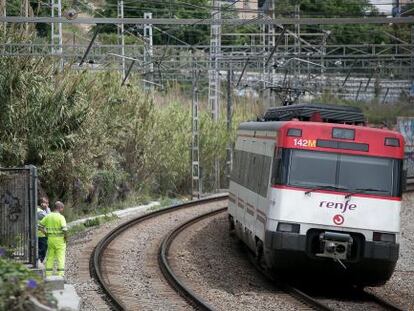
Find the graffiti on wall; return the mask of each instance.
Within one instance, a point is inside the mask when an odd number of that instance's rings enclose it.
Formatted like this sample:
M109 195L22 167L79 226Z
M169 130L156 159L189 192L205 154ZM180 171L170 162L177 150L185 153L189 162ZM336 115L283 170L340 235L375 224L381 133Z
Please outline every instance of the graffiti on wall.
M397 130L403 135L405 142L405 156L407 172L408 176L414 176L414 117L397 117Z

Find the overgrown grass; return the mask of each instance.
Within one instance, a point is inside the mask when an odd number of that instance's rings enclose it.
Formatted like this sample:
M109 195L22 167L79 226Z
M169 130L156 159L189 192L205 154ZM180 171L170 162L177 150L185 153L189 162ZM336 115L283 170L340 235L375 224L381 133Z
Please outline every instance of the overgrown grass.
M120 87L121 76L115 73L103 73L77 72L68 69L57 73L52 59L31 57L13 58L0 58L0 142L0 165L7 166L37 165L42 188L52 199L57 198L66 202L72 209L67 211L68 220L92 214L94 209L102 207L114 209L137 203L137 196L165 196L178 197L189 192L191 179L190 164L191 122L191 100L173 88L167 94L149 93L141 89L139 80L131 77L129 87ZM225 148L229 139L233 139L238 121L251 118L253 109L246 104L240 105L236 101L233 119L235 128L229 133L226 128L225 113L218 123L212 122L209 111L203 108L200 114L200 147L203 151L201 160L204 174L204 188L209 191L213 174L214 159L219 158L224 173L225 164Z
M106 214L92 219L88 219L85 223L73 226L69 228L68 233L69 236L72 236L91 228L98 227L101 225L112 221L118 219L117 215L111 214Z
M34 297L41 302L51 307L56 307L56 301L49 295L46 292L43 280L34 272L30 270L21 263L17 263L7 258L4 249L0 246L0 310L29 310L31 306L29 303L29 298Z
M104 206L99 206L92 208L85 204L82 206L74 206L69 203L65 208L64 215L68 223L69 222L74 221L83 218L109 214L117 210L120 210L136 206L148 204L148 203L157 199L152 200L148 195L144 195L132 194L122 201L118 201L108 205Z

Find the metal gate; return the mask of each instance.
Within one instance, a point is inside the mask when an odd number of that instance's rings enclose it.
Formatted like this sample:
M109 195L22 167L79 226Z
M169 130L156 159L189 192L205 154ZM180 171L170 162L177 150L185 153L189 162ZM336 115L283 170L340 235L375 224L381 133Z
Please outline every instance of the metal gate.
M23 168L0 168L0 246L10 249L13 258L18 261L26 264L30 264L35 268L37 265L37 216L36 212L37 206L37 171L35 166L26 166Z

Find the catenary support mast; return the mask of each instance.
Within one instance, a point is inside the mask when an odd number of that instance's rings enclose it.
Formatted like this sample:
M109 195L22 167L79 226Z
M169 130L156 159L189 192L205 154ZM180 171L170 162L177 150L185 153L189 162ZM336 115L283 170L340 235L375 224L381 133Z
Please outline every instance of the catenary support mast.
M212 10L211 14L212 20L211 28L210 45L209 79L209 86L208 101L211 111L213 120L218 122L220 109L220 66L219 60L221 53L221 26L220 22L221 18L221 1L217 0L212 0ZM214 189L220 189L220 164L217 156L214 161Z
M198 89L198 83L199 73L195 59L193 56L192 95L192 135L191 154L192 188L192 199L199 199L202 193L201 174L200 170L199 155L199 112Z
M62 70L63 68L63 55L62 32L62 23L52 23L51 26L51 51L52 55L58 56L60 58L59 63L59 69ZM62 16L62 5L61 0L51 0L51 16L52 18L56 17L61 18Z
M117 43L121 45L121 52L122 58L121 62L122 66L122 76L123 80L125 79L126 71L125 49L125 47L124 24L123 21L117 29L118 39L119 40L121 41ZM124 19L124 1L122 0L118 0L117 6L117 10L118 18Z
M149 76L148 80L152 81L153 79L154 70L153 55L153 25L151 24L144 24L144 38L145 38L144 57L145 71ZM152 13L144 13L144 18L147 19L152 19ZM146 83L146 89L150 89L152 85L151 83Z

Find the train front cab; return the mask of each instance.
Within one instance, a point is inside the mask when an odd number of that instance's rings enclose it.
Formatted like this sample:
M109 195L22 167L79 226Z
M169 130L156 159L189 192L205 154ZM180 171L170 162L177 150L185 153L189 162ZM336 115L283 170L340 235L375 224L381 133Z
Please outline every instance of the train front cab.
M363 285L379 285L385 283L393 273L399 254L400 209L401 205L403 142L402 137L397 133L360 127L336 126L325 124L306 124L304 127L298 123L282 127L273 161L271 186L264 243L264 252L267 266L281 273L313 274L344 280L348 279L351 283ZM341 128L352 133L352 140L343 134L348 139L334 138L334 132Z

